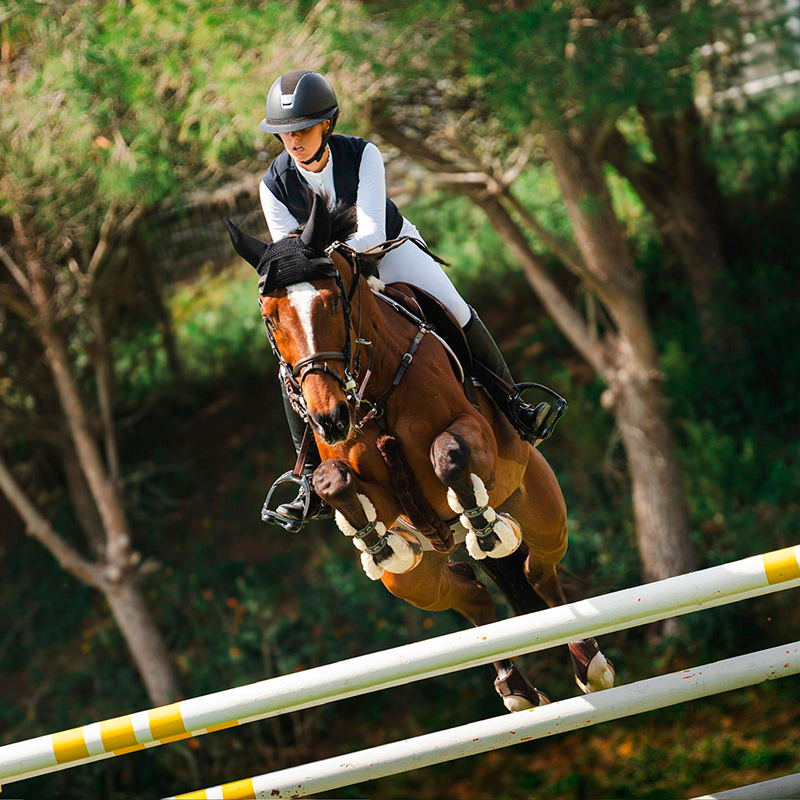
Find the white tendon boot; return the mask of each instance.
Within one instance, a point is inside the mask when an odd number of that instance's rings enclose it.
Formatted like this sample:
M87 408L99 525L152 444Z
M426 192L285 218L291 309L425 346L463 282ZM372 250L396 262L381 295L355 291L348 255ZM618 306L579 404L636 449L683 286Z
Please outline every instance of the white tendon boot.
M476 508L485 508L481 515L492 526L489 532L480 534L480 538L488 537L489 541L493 543L493 548L487 551L480 548L479 534L475 531L471 517L467 515L454 490L449 487L447 498L451 509L460 515L460 521L469 532L466 537L465 542L468 553L474 560L482 560L488 556L497 559L510 555L518 548L522 541L522 534L520 526L512 516L502 512L498 514L489 504L489 495L481 478L472 472L471 477L477 505Z
M384 524L378 521L375 508L369 498L362 494L357 494L369 524L360 531L354 528L338 510L334 513L337 527L347 536L352 537L354 546L361 551L361 563L365 573L372 581L379 580L386 571L397 574L408 572L417 566L422 557L422 548L414 536L404 532L387 532ZM367 546L363 538L372 533L379 538L375 548Z

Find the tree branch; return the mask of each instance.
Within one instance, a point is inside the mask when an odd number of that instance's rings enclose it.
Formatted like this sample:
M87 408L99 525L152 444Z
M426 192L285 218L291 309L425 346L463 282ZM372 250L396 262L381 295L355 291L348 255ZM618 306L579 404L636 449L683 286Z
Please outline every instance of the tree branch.
M551 277L544 263L530 247L526 238L502 202L496 196L476 194L471 199L483 209L498 232L522 265L529 282L549 314L557 324L566 337L593 368L599 376L605 377L606 366L601 345L580 314Z
M535 218L528 209L524 207L510 189L506 188L500 196L521 218L523 222L540 241L563 262L567 268L582 279L587 279L591 277L579 253L566 241L546 230Z
M387 142L395 146L409 156L422 161L429 165L435 171L445 173L454 172L458 173L463 172L463 168L427 146L420 140L415 139L401 132L395 124L375 114L371 117L371 128Z
M58 330L43 266L36 255L31 252L28 262L32 285L33 301L38 313L40 323L37 328L58 394L59 398L80 462L104 525L108 543L106 552L108 560L119 570L127 567L131 541L130 530L124 507L113 480L109 476L91 432L89 418L76 378L65 340ZM21 243L24 247L26 242L24 230L20 229Z
M21 319L27 322L32 321L35 317L35 311L21 299L14 290L12 284L6 285L0 285L0 304L10 309Z
M101 423L107 463L111 479L118 484L120 473L119 451L113 417L113 397L114 379L112 358L101 304L96 291L88 303L89 322L94 335L92 354L96 376L96 387L98 402L101 414Z
M62 568L83 582L97 589L106 590L101 567L87 560L58 534L49 522L33 504L15 479L0 453L0 488L24 522L27 534L33 537L51 552Z
M0 245L0 258L6 266L16 281L28 297L31 297L31 286L29 281L22 268L16 262L2 245Z
M118 208L118 201L112 201L107 210L100 228L98 241L95 247L86 270L86 275L90 278L94 276L106 256L108 248L110 231L116 219L116 212Z

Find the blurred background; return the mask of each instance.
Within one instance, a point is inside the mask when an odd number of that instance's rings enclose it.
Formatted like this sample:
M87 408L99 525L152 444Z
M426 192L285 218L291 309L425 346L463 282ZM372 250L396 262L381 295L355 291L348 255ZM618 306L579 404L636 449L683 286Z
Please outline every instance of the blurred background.
M355 551L330 522L313 524L296 536L262 525L258 515L267 488L293 461L271 354L257 312L255 275L227 243L224 216L266 236L257 184L280 145L257 129L268 87L285 70L310 67L328 75L341 101L338 129L378 143L386 159L388 192L451 268L449 274L496 335L518 380L542 381L569 399L570 410L542 451L556 471L568 503L570 540L562 577L572 600L798 543L800 488L800 323L800 15L798 0L644 2L549 0L263 1L224 5L188 0L19 0L0 12L0 745L457 630L467 624L453 613L425 614L394 598L363 575ZM800 771L800 686L790 679L339 791L335 796L385 798L673 798L712 791ZM500 714L488 666L242 727L7 787L15 798L150 798L224 782ZM797 639L800 614L792 592L689 616L657 637L641 628L604 637L621 684ZM576 693L565 648L520 659L538 686L556 700Z

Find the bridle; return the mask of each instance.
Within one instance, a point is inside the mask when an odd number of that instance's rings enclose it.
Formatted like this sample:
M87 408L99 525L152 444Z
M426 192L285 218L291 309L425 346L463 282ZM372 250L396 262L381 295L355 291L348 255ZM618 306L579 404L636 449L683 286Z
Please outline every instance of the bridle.
M358 252L337 240L326 248L324 257L310 259L310 263L319 269L321 276L333 277L340 295L345 333L345 341L342 350L318 351L302 358L291 364L279 352L271 329L264 320L271 348L279 364L279 375L293 408L305 422L310 422L301 389L306 378L313 373L327 374L341 387L349 403L357 409L366 402L363 395L374 365L374 352L372 342L361 337L361 319L362 291L360 278L362 271ZM346 291L341 274L330 256L335 251L339 252L353 266L353 280L350 290ZM369 367L359 390L356 380L361 368L361 346L370 348ZM355 353L352 342L352 306L356 293L359 311ZM330 361L342 361L344 378L329 366Z

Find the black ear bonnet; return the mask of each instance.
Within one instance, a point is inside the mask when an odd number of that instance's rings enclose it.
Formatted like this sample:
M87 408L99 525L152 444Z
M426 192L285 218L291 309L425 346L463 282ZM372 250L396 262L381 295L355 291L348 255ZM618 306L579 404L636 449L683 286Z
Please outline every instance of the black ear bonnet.
M315 194L310 216L300 236L285 238L273 243L267 243L239 229L227 218L226 222L233 245L237 252L256 269L260 277L259 290L261 295L302 282L307 282L326 277L336 277L338 273L332 262L324 253L331 235L331 219L324 200Z
M261 295L302 282L309 282L325 277L334 277L336 271L331 261L303 244L300 237L283 239L269 245L255 267L260 277L259 284L259 291Z

